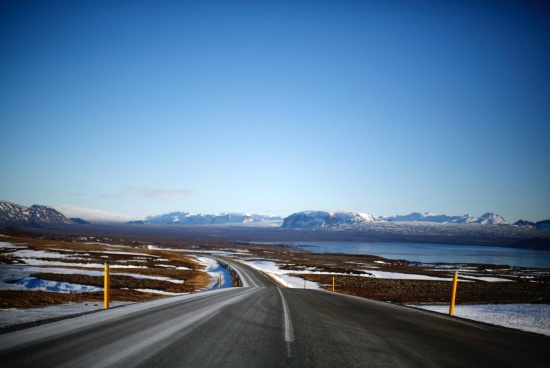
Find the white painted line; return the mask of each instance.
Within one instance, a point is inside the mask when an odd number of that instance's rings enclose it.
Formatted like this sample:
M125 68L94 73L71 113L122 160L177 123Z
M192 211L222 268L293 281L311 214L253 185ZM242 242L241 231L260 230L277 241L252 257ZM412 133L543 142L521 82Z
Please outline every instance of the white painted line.
M285 341L288 343L295 341L294 340L292 323L291 321L289 309L285 299L282 293L280 288L278 288L279 293L281 297L283 306L284 321L285 331Z

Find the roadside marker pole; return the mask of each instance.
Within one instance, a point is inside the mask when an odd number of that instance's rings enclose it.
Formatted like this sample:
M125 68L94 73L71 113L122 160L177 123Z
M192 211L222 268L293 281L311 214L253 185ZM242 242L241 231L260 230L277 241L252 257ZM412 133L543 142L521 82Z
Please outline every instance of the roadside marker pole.
M304 289L306 289L306 280L304 280Z
M109 309L110 299L110 282L109 265L105 262L104 269L104 309Z
M452 316L454 315L454 311L456 295L457 286L458 276L458 271L457 269L453 278L452 291L451 300L450 304L449 315Z
M332 290L334 293L335 289L335 277L333 277L332 280Z
M221 290L222 286L222 275L223 274L219 273L219 287Z

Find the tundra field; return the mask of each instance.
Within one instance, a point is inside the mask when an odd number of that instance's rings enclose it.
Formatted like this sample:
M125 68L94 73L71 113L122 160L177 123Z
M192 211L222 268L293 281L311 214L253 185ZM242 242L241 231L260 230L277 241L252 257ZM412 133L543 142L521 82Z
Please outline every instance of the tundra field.
M4 285L0 291L0 308L33 308L56 304L82 302L100 303L103 299L103 264L108 263L111 268L111 301L116 302L136 302L207 289L213 286L215 275L209 274L204 263L196 255L217 255L243 261L255 266L271 265L262 269L286 286L330 289L334 277L336 291L368 298L402 304L448 304L451 288L451 279L456 269L460 268L457 304L508 303L550 303L550 270L489 265L465 264L425 264L399 260L390 260L375 256L312 253L285 246L233 243L224 241L219 244L209 240L202 243L197 239L179 244L172 241L167 244L151 244L133 240L87 237L70 237L71 241L47 239L48 236L33 237L27 236L1 236L0 263ZM47 286L33 288L33 280L41 280L42 284L55 283L59 285L85 285L96 288L51 292Z

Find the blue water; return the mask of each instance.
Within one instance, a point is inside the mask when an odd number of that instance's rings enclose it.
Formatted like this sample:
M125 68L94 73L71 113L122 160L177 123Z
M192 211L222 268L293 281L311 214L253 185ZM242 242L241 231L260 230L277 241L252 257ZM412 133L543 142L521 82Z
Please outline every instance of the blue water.
M218 267L209 270L209 272L215 273L219 274L220 272L222 275L222 288L228 288L232 287L232 280L231 275L228 269L219 264L218 263ZM219 282L218 282L212 287L215 289L219 288Z
M295 242L287 244L317 253L325 253L364 254L375 255L394 260L404 260L428 263L474 263L500 265L507 265L521 267L550 268L550 251L488 246L431 244L387 243L326 242Z

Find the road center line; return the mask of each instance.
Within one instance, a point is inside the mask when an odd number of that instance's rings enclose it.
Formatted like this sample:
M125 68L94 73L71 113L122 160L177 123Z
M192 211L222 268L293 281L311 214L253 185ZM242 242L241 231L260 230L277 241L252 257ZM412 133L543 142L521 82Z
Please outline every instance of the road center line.
M280 288L279 288L277 289L281 297L283 306L284 321L285 333L285 341L288 343L295 341L294 340L292 323L291 321L290 314L286 300L284 297Z

